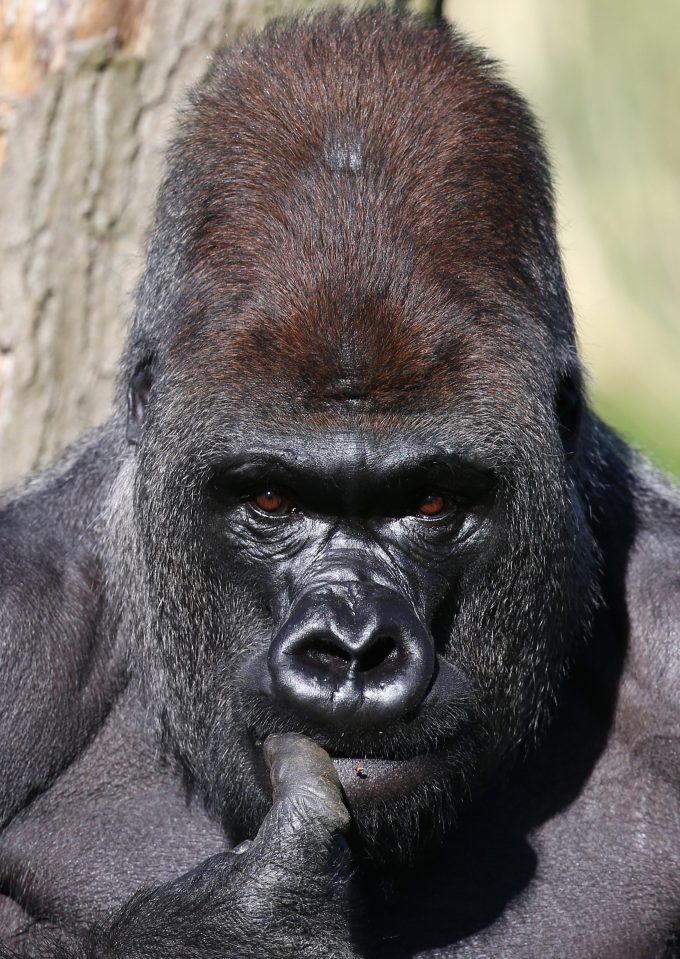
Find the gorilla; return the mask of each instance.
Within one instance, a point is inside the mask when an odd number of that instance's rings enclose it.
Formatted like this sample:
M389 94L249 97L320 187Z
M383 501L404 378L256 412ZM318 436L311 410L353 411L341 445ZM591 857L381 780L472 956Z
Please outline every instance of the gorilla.
M172 146L111 420L74 445L52 469L3 497L1 516L0 956L72 959L257 959L449 957L468 959L657 959L680 955L680 496L605 426L587 406L556 236L548 163L532 116L489 59L446 26L373 9L356 15L336 11L273 26L221 53L189 100Z

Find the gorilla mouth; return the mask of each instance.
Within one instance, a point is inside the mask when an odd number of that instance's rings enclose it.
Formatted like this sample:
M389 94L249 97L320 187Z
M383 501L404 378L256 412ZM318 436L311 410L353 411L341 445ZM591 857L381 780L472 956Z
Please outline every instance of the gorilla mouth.
M362 756L353 756L342 750L335 750L322 741L332 759L347 799L351 806L356 807L396 798L414 790L424 783L440 778L452 769L452 754L450 750L442 748L416 754L403 758L393 758L378 755ZM256 757L258 771L266 777L264 758L262 748L266 735L252 728L249 735Z
M392 799L411 791L423 783L439 777L450 768L450 758L448 753L440 751L417 755L409 759L360 759L332 756L343 790L352 806L358 806L380 800Z

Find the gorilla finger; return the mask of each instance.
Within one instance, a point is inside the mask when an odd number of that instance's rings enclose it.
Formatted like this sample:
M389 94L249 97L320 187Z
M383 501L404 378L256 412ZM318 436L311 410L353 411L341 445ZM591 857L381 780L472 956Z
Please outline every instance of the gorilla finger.
M235 847L231 850L232 854L237 855L241 855L247 852L252 845L252 840L246 839L240 843Z
M264 754L270 773L274 806L294 819L311 819L321 824L330 832L343 832L349 827L350 815L344 802L338 774L328 753L309 738L298 734L287 733L269 736L264 745Z

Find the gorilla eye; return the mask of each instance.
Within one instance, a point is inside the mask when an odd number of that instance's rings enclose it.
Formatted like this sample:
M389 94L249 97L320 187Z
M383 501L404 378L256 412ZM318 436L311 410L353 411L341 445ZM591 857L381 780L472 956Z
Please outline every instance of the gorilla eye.
M253 497L251 502L256 509L269 515L274 515L281 516L290 513L292 509L291 503L278 490L264 490Z
M440 494L429 494L420 500L417 509L417 514L427 517L432 517L440 515L445 509L446 503L444 496Z

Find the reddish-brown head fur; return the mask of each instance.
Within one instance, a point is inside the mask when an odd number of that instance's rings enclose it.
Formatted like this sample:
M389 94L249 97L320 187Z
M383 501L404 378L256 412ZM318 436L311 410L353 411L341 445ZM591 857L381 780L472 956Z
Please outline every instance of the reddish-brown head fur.
M140 315L135 334L154 353L169 351L171 369L181 368L189 380L200 377L204 393L238 382L257 394L275 392L299 407L352 400L387 407L458 392L484 366L494 381L516 352L516 316L532 316L535 341L549 347L571 343L571 320L556 250L548 172L534 123L520 98L498 79L495 66L448 29L374 11L352 17L340 12L273 28L218 58L205 82L195 92L170 160L171 176L162 195L156 247L164 246L166 290L158 290L158 261L153 260L140 296ZM148 320L154 307L163 317Z

